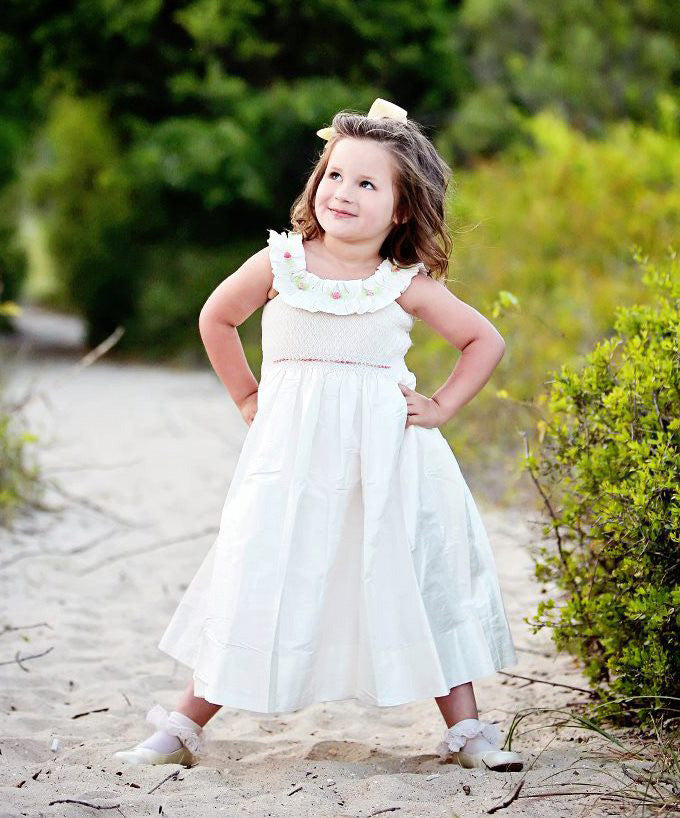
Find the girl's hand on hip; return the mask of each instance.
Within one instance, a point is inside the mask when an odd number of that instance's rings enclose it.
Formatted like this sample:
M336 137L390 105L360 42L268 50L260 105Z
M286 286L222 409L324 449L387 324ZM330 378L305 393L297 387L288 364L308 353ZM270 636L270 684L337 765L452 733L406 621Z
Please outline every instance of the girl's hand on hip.
M407 416L405 427L412 426L420 426L424 428L434 428L443 424L448 419L443 416L442 407L435 401L399 382L399 386L406 400L407 408Z
M257 412L258 390L255 390L254 392L244 398L238 405L239 410L245 422L250 426Z

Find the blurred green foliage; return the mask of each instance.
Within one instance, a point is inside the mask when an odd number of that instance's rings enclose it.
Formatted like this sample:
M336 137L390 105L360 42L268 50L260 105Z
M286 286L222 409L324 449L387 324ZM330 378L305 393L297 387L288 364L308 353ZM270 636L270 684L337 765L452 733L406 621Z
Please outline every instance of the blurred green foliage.
M470 154L492 153L513 141L523 114L549 109L589 136L601 135L604 123L624 119L658 125L658 99L666 92L677 96L678 44L680 21L676 4L670 0L634 0L624 3L608 0L596 3L585 0L563 0L559 4L530 0L470 0L461 4L457 20L462 50L467 56L472 81L451 124L451 139Z
M91 346L120 326L126 328L114 354L206 362L197 331L197 313L212 289L266 242L266 228L281 229L322 144L315 133L340 107L365 111L377 95L396 101L424 125L455 172L451 219L456 238L451 271L451 290L492 318L508 341L507 351L489 386L444 431L470 470L501 475L500 485L474 486L500 500L510 458L517 458L522 431L533 419L546 368L575 359L609 326L614 303L633 299L640 289L629 260L633 242L653 255L665 246L677 225L679 23L674 4L661 0L548 5L537 0L469 0L455 6L442 0L374 0L360 5L328 0L305 4L216 0L78 0L66 7L39 0L7 0L0 23L0 271L6 299L18 299L23 290L44 303L84 315ZM408 362L419 374L419 390L432 394L456 360L449 345L417 323ZM259 368L259 314L239 328L251 367Z
M132 251L135 233L132 182L124 167L120 151L107 124L106 110L98 98L77 98L61 95L53 101L47 120L34 147L36 157L23 175L25 198L41 216L47 235L47 250L58 265L59 277L71 304L82 312L90 329L89 343L96 342L114 330L117 323L133 315L139 295L140 272L138 259Z
M554 375L535 453L529 453L526 463L544 499L548 523L543 531L552 541L540 547L535 564L537 580L552 587L529 622L535 630L548 626L558 647L572 651L582 662L588 678L601 700L616 696L649 696L649 711L668 704L654 699L659 696L680 696L680 407L680 266L673 250L668 261L659 267L638 256L643 265L643 281L652 291L653 303L616 309L613 336L597 344L580 367L563 366Z

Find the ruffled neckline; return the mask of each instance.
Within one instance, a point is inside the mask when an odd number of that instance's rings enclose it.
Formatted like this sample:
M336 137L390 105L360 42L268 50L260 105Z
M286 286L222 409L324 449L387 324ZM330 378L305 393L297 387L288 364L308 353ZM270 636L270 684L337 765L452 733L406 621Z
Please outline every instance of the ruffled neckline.
M404 268L385 258L373 273L365 279L331 279L321 278L307 269L307 262L301 233L292 231L279 232L269 229L270 258L274 277L274 287L287 303L313 311L322 311L340 314L371 312L386 306L400 295L420 269L420 263Z

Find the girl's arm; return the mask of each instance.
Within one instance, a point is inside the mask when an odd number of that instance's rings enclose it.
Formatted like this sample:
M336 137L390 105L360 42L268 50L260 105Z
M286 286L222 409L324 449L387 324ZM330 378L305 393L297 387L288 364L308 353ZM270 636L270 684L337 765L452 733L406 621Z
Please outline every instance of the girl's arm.
M246 260L243 265L217 286L202 307L199 317L199 331L211 364L233 400L240 410L246 399L258 391L258 383L247 362L236 327L242 323L257 309L267 302L273 279L268 247L265 247Z
M425 421L430 413L427 408L436 410L432 413L437 425L445 423L480 391L503 356L506 342L490 321L476 310L453 295L443 283L419 272L412 280L411 284L397 301L408 312L421 319L462 352L451 374L443 385L426 401L434 403L434 407L419 406L414 402L414 408L423 414Z

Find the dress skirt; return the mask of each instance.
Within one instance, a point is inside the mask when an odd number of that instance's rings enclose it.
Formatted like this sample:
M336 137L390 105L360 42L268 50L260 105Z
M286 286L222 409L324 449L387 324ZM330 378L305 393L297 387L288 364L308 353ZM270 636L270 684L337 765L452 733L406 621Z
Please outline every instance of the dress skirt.
M255 418L249 426L222 511L219 532L188 586L158 645L161 650L193 670L195 695L228 707L263 713L289 712L319 702L353 698L377 706L394 706L449 693L451 688L517 663L492 552L482 520L450 446L438 428L405 427L407 407L397 380L415 388L415 377L405 369L398 378L369 368L290 361L263 369Z

